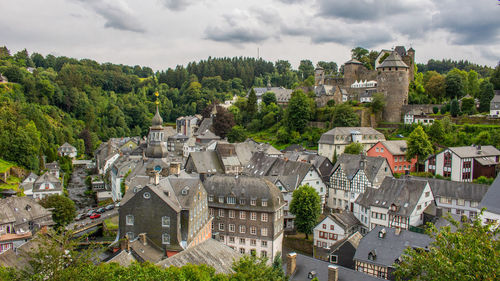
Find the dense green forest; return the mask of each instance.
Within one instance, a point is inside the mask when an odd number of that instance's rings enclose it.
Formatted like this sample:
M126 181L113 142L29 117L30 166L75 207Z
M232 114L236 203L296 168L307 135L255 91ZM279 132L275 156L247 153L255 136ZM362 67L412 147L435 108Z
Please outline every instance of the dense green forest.
M327 127L359 125L359 118L355 111L363 107L369 107L374 112L380 111L384 101L380 100L371 105L354 102L338 105L331 102L325 107L317 108L312 94L301 91L314 84L314 64L309 60L302 60L296 70L285 60L271 62L260 59L240 57L230 58L212 58L155 72L149 67L120 65L108 63L101 63L88 59L79 60L62 56L43 55L23 50L13 54L5 47L0 47L0 73L8 79L9 83L0 83L0 158L13 161L29 169L38 170L42 154L47 156L47 162L56 159L56 148L64 142L69 142L88 158L101 142L113 137L146 135L155 107L155 91L159 92L160 112L166 122L172 122L179 116L201 113L207 115L215 104L238 96L236 103L227 110L217 107L218 113L214 125L218 133L232 140L241 140L248 136L263 140L272 139L273 144L301 143L314 148L323 130L308 127L306 122L313 121L326 122ZM447 108L451 111L453 100L467 94L489 103L493 89L500 89L500 67L493 69L472 64L468 62L431 61L427 64L418 66L429 71L417 73L415 81L411 84L410 103L448 103ZM277 105L276 95L269 93L265 95L262 103L258 106L254 92L247 97L248 89L254 86L264 86L268 84L295 89L287 109ZM351 54L370 66L375 52L356 47ZM342 76L342 67L338 68L337 62L317 62L330 73ZM444 74L440 74L450 66L456 67Z

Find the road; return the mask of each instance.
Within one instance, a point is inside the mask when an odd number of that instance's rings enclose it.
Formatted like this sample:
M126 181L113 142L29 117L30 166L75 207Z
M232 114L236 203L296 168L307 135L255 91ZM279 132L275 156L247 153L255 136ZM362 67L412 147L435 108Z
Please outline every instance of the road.
M114 209L101 214L101 217L97 219L92 219L88 218L88 217L82 220L73 222L67 225L66 228L68 230L74 230L83 227L92 223L101 222L108 218L110 218L118 215L118 211L116 208Z
M85 183L85 179L87 175L85 168L81 166L75 166L69 182L68 187L69 198L73 200L76 205L78 210L80 211L86 207L90 207L96 204L95 199L88 196L83 193L87 190Z

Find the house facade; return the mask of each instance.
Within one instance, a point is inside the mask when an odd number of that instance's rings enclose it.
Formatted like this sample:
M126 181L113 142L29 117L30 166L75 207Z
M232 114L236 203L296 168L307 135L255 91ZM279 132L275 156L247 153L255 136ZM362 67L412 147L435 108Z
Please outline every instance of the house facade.
M260 178L241 176L230 176L216 175L206 179L204 184L208 194L208 205L210 209L210 215L214 217L212 225L212 231L219 240L242 254L254 254L258 257L267 257L271 260L282 251L283 229L283 212L285 204L280 190L270 181Z
M416 172L417 158L407 159L406 154L407 149L407 145L406 140L395 140L393 141L383 141L379 142L367 151L367 156L376 157L382 157L386 159L393 173L405 173L406 171L411 172Z
M73 146L66 142L58 148L58 155L62 156L66 156L71 158L75 158L77 155L77 149Z
M500 92L498 91L496 91L494 96L490 103L490 116L492 117L496 117L496 118L500 117Z
M437 175L449 178L453 181L471 182L475 179L481 176L490 177L496 177L496 166L499 162L500 158L500 151L491 145L485 146L473 146L451 147L445 149L439 153L431 156L425 160L425 171Z
M176 131L181 134L188 137L188 138L193 137L194 133L195 133L199 120L197 117L193 116L184 116L182 117L178 117L176 120Z
M354 142L361 143L366 151L378 142L385 140L385 136L381 133L370 127L336 127L322 135L318 143L318 154L326 157L332 161L335 154L339 155L343 154L345 147Z
M33 193L33 198L39 200L47 197L51 195L63 195L63 189L61 181L49 172L45 172L44 174L37 178L33 184L32 195Z
M345 212L337 213L333 213L324 218L321 222L316 225L313 230L313 246L316 247L328 248L330 247L339 241L344 239L348 237L353 233L357 232L359 224L359 220L350 212Z

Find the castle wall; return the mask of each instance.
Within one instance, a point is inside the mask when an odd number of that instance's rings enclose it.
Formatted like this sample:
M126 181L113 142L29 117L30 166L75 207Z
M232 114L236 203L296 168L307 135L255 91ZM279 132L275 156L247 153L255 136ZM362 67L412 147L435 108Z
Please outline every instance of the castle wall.
M386 105L383 114L383 120L389 122L400 122L402 114L402 107L408 103L409 80L408 69L404 68L403 69L393 70L383 69L378 71L377 79L378 83L377 90L384 93L386 97Z

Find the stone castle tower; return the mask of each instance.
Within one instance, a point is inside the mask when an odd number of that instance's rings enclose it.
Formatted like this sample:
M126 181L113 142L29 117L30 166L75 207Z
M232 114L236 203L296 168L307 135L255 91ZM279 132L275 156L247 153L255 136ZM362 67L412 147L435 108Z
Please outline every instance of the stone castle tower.
M408 103L409 81L413 78L412 74L414 68L412 67L412 72L406 63L402 59L397 51L393 51L377 68L378 73L377 76L377 91L385 94L386 98L386 105L383 114L383 120L390 122L400 122L402 115L402 107Z
M315 70L314 74L315 78L315 85L323 85L324 83L325 73L324 69L320 66L318 65Z

